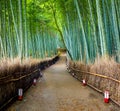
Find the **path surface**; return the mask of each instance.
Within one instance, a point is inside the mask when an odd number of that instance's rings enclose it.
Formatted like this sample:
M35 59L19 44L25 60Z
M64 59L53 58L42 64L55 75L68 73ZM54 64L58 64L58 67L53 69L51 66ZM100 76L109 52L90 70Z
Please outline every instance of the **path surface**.
M106 105L103 101L103 96L92 89L86 86L82 86L82 84L66 72L65 59L63 56L57 63L49 68L42 73L44 73L44 77L43 78L38 80L36 86L32 86L24 95L24 97L23 101L16 101L11 107L6 110L8 111L115 111L111 103L107 104Z

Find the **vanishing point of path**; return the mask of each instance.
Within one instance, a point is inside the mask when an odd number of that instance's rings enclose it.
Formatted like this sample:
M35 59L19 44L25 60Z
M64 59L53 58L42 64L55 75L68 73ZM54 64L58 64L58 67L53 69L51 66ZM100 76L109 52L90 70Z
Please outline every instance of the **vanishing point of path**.
M103 102L103 96L97 92L90 88L86 86L82 86L82 84L74 78L67 72L65 62L65 57L61 57L59 61L54 65L44 71L43 70L44 77L39 79L36 86L32 86L24 95L24 99L21 101L17 101L11 106L6 110L9 111L117 111L113 109L113 105L111 103L107 104Z

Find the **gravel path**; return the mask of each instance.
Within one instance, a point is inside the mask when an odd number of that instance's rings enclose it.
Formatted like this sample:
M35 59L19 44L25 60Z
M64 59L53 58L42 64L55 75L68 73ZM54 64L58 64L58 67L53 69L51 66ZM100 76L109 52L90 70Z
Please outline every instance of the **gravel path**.
M11 106L6 110L9 111L116 111L113 106L112 103L108 103L108 104L103 102L103 96L92 89L86 86L82 86L82 84L71 76L70 76L66 70L65 62L65 58L63 57L61 57L60 61L59 61L54 65L47 69L42 73L44 74L43 78L37 80L37 85L35 86L30 87L26 93L24 95L24 99L21 101L17 101Z

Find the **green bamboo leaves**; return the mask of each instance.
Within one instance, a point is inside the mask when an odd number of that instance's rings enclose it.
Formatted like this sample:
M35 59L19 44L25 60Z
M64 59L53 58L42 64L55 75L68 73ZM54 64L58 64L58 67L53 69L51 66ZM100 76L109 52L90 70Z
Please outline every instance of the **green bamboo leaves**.
M12 59L16 57L19 57L22 63L22 59L31 57L38 58L42 58L54 56L57 52L57 44L56 40L57 40L55 33L49 30L47 29L49 28L44 29L44 28L40 26L41 18L39 18L41 14L36 10L41 10L38 8L40 8L38 4L39 2L23 0L4 0L0 1L0 50L1 54L0 55L0 59L4 57L5 58L10 58Z
M120 4L120 0L41 0L43 1L37 0L1 0L0 3L0 51L1 53L0 58L4 57L8 57L13 58L17 56L22 59L23 58L33 57L38 58L42 58L54 55L57 51L57 47L62 47L66 48L69 57L74 60L78 60L82 61L86 63L93 62L97 56L103 56L105 55L114 56L117 61L120 62Z

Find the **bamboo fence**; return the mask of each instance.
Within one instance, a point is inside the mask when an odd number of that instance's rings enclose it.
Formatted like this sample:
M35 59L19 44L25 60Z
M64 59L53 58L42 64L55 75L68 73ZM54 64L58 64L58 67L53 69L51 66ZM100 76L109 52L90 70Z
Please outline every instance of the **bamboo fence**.
M95 90L103 94L104 94L104 91L107 90L110 92L110 100L114 103L119 107L120 107L120 97L119 92L120 94L119 90L120 91L118 87L120 87L120 80L115 79L115 78L100 74L90 72L81 70L79 69L77 69L73 66L71 65L70 67L67 63L67 68L70 73L74 75L73 76L77 79L82 82L83 79L86 79L87 85L94 89ZM111 87L111 83L112 85L115 87ZM100 87L103 85L103 88Z
M27 72L28 71L24 72L18 72L11 75L6 75L8 76L2 77L0 79L0 111L3 111L6 107L9 104L13 101L15 100L18 95L18 89L21 88L24 90L22 91L26 91L33 83L33 79L36 78L36 79L40 77L41 70L43 70L55 63L59 58L59 56L56 56L51 59L46 60L41 62L35 67L29 71Z

